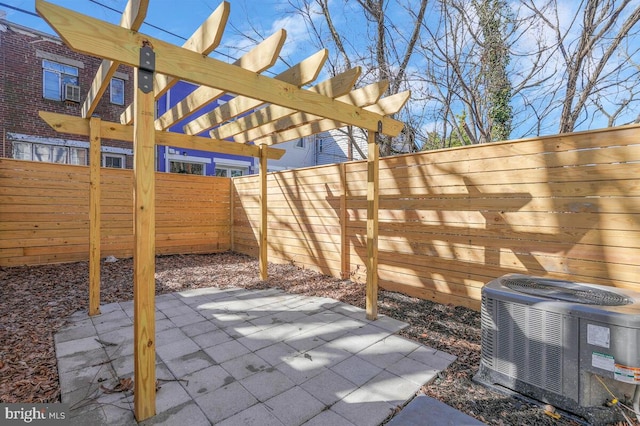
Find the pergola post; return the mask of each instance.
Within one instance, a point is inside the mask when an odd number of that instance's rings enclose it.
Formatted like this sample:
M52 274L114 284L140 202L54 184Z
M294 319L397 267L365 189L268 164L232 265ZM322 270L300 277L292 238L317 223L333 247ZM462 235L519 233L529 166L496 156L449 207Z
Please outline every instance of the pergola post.
M90 142L89 157L90 167L89 228L89 299L89 315L92 316L100 314L100 288L101 284L100 269L101 249L100 245L101 239L101 207L100 203L101 193L100 181L101 151L101 119L92 116L89 121L89 138Z
M260 279L265 282L268 278L268 257L267 234L267 157L266 153L267 147L266 145L260 145L260 154L259 158L260 162L259 172L260 180L260 216L261 214L259 237L259 259Z
M368 135L367 183L367 270L366 293L366 319L373 320L377 319L378 274L378 218L379 196L379 149L376 143L376 139L377 133L369 130Z
M155 415L156 410L155 332L155 151L154 104L153 79L155 54L149 46L142 46L140 50L140 64L134 79L134 168L134 338L134 412L137 420L142 421Z

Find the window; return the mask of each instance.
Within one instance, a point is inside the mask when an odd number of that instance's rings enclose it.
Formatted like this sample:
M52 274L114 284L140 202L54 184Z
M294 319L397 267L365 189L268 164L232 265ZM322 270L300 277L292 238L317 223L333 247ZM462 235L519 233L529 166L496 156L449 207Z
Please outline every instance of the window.
M124 105L125 101L125 83L122 79L113 77L111 80L110 85L110 103L118 105Z
M125 155L109 154L102 154L102 166L110 168L125 168Z
M43 97L47 99L56 100L64 100L64 86L67 84L78 86L78 68L71 66L62 64L48 60L43 60L42 64L43 68Z
M170 161L170 172L173 173L191 174L200 175L205 175L205 163L198 163L182 161Z
M83 165L87 165L87 150L83 148L71 147L25 142L13 142L13 158L18 159L44 162L61 163L66 164Z
M296 148L303 148L305 147L305 143L304 138L299 138L295 145Z
M323 139L318 139L317 142L317 152L321 153L322 151L323 153Z
M224 167L216 166L215 174L216 176L225 177L236 177L245 175L247 173L247 169L245 168L238 168Z

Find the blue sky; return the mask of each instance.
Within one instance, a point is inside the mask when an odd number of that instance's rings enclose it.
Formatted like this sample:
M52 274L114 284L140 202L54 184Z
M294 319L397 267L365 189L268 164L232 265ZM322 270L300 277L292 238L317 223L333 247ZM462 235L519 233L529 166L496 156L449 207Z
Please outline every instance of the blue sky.
M282 60L263 74L272 76L305 58L317 50L309 39L306 26L301 17L292 14L292 9L287 0L230 0L231 12L221 44L211 56L230 63L256 44L261 37L265 37L282 28L287 31L287 40L281 54ZM142 25L141 32L180 46L220 4L220 0L151 0L145 22L161 28L177 35L177 37L146 25ZM331 3L334 22L343 36L352 43L366 42L366 25L361 14L352 9L355 2L336 1ZM50 0L54 3L111 23L118 24L127 0ZM47 23L40 18L3 7L3 3L34 13L35 0L0 0L0 10L5 10L7 20L53 34ZM557 0L561 27L568 27L577 12L577 2L570 0ZM531 136L530 111L517 112L521 125L511 134L514 138ZM589 119L581 125L579 129L605 127L607 123L604 115L592 111ZM548 116L542 129L542 134L556 133L557 129L557 118L560 110L556 107L553 113ZM432 110L435 106L422 103L414 98L405 108L419 115L423 109ZM532 30L523 34L517 47L527 50L533 48ZM426 59L415 54L407 70L420 73ZM637 117L637 110L631 107L625 116L621 117L616 124L632 121ZM556 54L548 67L550 72L562 67L561 58ZM512 66L528 70L526 59L513 57ZM430 122L423 117L423 128L430 130L440 122ZM412 92L418 97L420 90L420 81L412 81ZM402 22L403 17L400 9L391 8L390 13L397 13L398 22ZM347 50L354 49L366 54L366 49L357 45L348 45ZM256 41L250 41L240 34L256 34ZM437 13L430 9L426 20L437 18ZM317 82L327 79L326 70L318 77ZM610 66L625 59L616 55ZM519 98L512 101L515 107L523 107ZM557 73L556 78L563 78L563 73ZM640 0L631 0L632 5L637 4ZM602 102L607 103L608 97L603 97ZM637 39L631 39L632 44L637 43ZM121 11L116 13L109 8Z
M241 51L256 44L240 36L240 32L251 34L257 32L264 37L283 27L287 32L287 40L281 54L284 59L294 63L315 52L315 48L306 42L306 29L302 20L286 12L288 5L287 0L230 0L231 12L221 44L212 55L229 62L241 55ZM153 37L178 45L182 44L218 6L220 0L150 0L145 21L140 31ZM121 15L109 9L124 10L127 0L52 0L53 3L117 25ZM5 4L31 12L35 12L35 0L0 0L0 10L6 11L6 19L12 22L54 35L52 30L43 19L2 6ZM276 74L287 67L280 61L269 71ZM148 23L181 37L176 37L145 24Z

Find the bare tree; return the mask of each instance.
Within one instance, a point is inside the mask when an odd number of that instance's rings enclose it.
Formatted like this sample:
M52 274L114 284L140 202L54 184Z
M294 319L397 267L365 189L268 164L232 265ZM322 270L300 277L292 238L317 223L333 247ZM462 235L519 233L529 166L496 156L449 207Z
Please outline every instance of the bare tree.
M508 138L511 132L513 114L511 100L514 91L507 68L510 61L510 43L521 27L516 28L508 5L503 0L439 0L439 21L424 22L426 36L422 41L420 52L425 56L425 96L434 107L432 120L437 123L437 130L441 135L439 139L443 147L471 143L481 143Z
M317 47L328 48L335 53L329 60L332 74L357 63L363 66L362 83L385 79L390 82L386 95L396 94L408 87L409 64L419 40L428 0L413 1L361 0L350 2L345 1L342 5L328 0L289 0L290 4L305 21ZM339 6L347 8L349 13L358 14L364 17L367 24L361 33L352 28L347 32L338 31L334 17L345 12ZM381 138L380 151L382 156L393 154L396 143L392 138ZM394 21L389 10L397 11L399 7L406 10L412 22ZM405 141L411 139L406 135L413 135L415 130L411 129L403 136ZM353 134L347 128L346 135ZM410 124L412 120L402 120Z
M557 0L547 0L542 6L539 1L523 0L523 4L540 18L553 36L553 47L562 71L562 79L556 79L558 87L549 87L559 98L551 100L551 104L558 101L560 110L559 133L571 132L581 125L589 126L596 118L597 114L605 115L609 126L614 125L617 119L627 114L631 108L638 105L638 85L640 77L637 64L640 49L628 41L638 37L640 27L640 5L630 0L583 0L575 3L574 13L568 21L561 14Z

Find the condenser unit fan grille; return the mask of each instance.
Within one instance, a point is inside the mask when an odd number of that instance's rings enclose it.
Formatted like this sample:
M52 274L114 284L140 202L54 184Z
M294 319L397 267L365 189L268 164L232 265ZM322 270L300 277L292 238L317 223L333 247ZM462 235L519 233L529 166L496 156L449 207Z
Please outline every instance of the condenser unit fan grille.
M631 298L609 291L595 288L568 281L536 278L532 279L526 278L507 278L501 283L505 286L516 291L536 296L549 298L562 301L603 306L618 306L627 305L634 302Z

